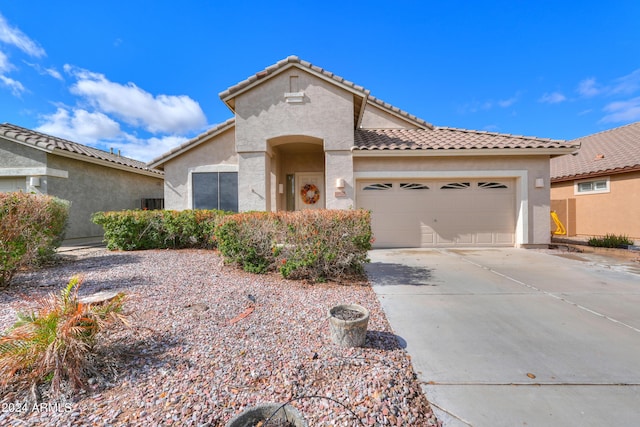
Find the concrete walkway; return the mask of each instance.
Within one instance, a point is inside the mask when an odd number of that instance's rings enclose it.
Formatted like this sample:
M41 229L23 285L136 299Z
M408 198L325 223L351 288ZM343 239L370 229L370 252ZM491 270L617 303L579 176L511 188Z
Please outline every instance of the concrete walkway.
M506 248L502 249L434 250L373 250L367 271L393 329L404 340L427 397L445 427L482 426L640 426L640 278L633 262L608 262L582 255Z
M56 252L61 253L66 253L71 252L91 249L96 248L102 248L106 247L106 246L101 237L93 237L89 238L69 239L63 241L61 245Z

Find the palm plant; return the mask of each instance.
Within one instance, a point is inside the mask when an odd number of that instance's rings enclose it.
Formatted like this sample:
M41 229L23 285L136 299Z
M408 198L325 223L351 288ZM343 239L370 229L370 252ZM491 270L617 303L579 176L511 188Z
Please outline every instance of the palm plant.
M59 294L52 293L45 297L37 300L37 309L29 313L18 313L18 318L14 325L0 336L0 385L4 386L13 383L26 388L50 381L52 393L59 394L63 382L67 382L75 389L85 387L86 381L96 370L92 363L95 353L95 347L99 338L99 333L114 324L128 325L127 315L123 313L123 307L126 297L124 293L118 294L115 298L101 303L89 304L82 303L78 297L78 290L81 284L81 279L75 275Z

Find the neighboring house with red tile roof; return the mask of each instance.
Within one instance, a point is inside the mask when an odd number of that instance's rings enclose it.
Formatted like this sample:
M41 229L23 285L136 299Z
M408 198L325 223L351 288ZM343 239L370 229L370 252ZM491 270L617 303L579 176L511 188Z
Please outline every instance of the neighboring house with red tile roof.
M141 208L144 201L161 205L163 194L163 172L149 167L143 162L124 157L117 153L108 152L6 123L0 125L0 192L21 191L52 195L71 202L69 225L66 235L67 239L87 238L103 236L102 227L92 223L90 218L93 213L103 211Z
M567 231L568 236L603 236L607 234L626 235L633 239L640 239L640 121L574 140L574 144L580 144L581 148L572 154L556 157L551 160L551 189L552 209L556 210Z
M577 145L565 141L438 127L372 96L366 89L292 55L220 93L220 97L235 117L150 162L149 166L165 170L165 207L172 209L217 208L241 211L363 208L372 210L372 223L376 247L487 246L533 246L549 244L549 158L575 151Z

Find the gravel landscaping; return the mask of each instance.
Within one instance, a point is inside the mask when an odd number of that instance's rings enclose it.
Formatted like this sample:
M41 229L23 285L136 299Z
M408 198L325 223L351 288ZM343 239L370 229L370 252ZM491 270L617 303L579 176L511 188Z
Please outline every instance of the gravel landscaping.
M343 285L333 283L313 284L282 279L279 275L253 275L225 265L215 252L202 250L119 252L95 250L88 253L67 254L60 264L37 271L18 274L10 288L0 291L0 329L4 330L14 322L16 312L24 303L24 299L59 291L75 273L85 277L79 294L84 295L106 290L126 292L131 298L126 307L135 314L132 328L117 333L101 350L107 357L103 367L104 376L91 379L90 389L55 402L43 388L40 406L34 407L28 397L9 390L2 390L0 425L31 426L85 425L90 426L122 425L133 426L221 426L248 406L268 402L284 403L291 400L311 426L439 426L416 378L409 358L391 330L374 292L366 282ZM365 348L341 348L330 342L327 311L333 304L360 304L371 311Z

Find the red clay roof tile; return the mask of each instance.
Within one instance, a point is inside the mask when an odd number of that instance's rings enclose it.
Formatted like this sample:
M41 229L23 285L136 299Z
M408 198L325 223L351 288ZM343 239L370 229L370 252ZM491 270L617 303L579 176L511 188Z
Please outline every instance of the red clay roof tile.
M445 127L435 127L431 129L357 129L355 136L355 150L451 150L474 149L503 149L552 148L565 149L574 147L574 143L568 143L564 141L532 137L460 129Z
M572 142L582 146L575 155L564 155L551 159L551 180L556 181L570 180L583 177L603 175L628 171L640 170L640 121L634 123L573 140Z

